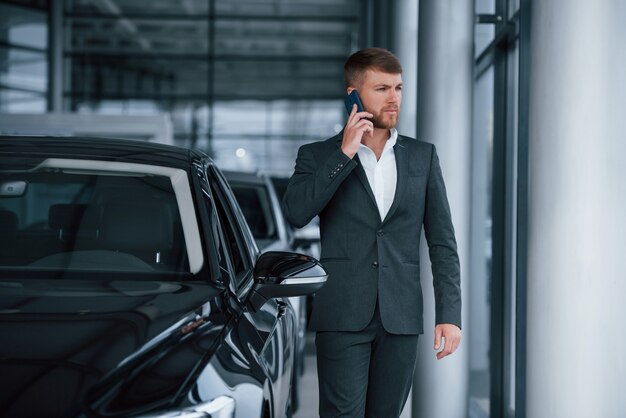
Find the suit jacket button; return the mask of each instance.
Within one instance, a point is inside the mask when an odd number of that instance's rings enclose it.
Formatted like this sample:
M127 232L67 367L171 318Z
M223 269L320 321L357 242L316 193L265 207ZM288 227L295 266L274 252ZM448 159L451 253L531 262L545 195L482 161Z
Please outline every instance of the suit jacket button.
M378 263L379 262L375 261L372 263L372 267L374 268L378 268Z
M379 230L378 232L377 230L377 235L379 236L383 236L384 234L385 233L381 230Z

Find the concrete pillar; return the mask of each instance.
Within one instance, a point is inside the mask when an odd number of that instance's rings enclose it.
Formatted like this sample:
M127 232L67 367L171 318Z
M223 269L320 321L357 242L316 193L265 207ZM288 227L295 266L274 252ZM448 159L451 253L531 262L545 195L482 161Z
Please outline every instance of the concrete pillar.
M421 0L419 7L419 23L417 113L417 137L436 144L445 180L453 218L461 263L464 326L463 333L464 340L455 354L440 361L436 360L433 347L434 337L434 299L430 266L426 242L422 241L422 269L421 273L425 307L425 333L420 341L418 359L413 389L413 416L435 418L463 418L467 416L468 394L468 342L469 325L467 320L469 287L469 254L471 167L471 130L473 71L473 0Z
M626 25L626 3L620 0L553 0L532 2L529 122L529 188L527 376L527 417L626 417L626 301L626 139L626 70Z

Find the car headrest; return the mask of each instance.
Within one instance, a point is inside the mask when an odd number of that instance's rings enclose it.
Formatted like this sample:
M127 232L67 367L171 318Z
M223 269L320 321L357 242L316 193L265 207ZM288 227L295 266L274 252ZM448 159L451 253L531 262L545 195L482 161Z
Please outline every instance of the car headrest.
M155 204L154 202L117 202L104 206L100 232L100 238L106 248L121 251L128 251L133 252L134 250L155 252L169 250L173 245L173 220L167 206Z
M60 230L66 230L75 231L79 229L96 229L98 224L99 210L86 204L54 204L49 209L48 219L50 228Z
M2 235L6 236L10 236L15 234L18 228L18 219L17 215L13 212L9 210L0 210L0 231L2 231Z

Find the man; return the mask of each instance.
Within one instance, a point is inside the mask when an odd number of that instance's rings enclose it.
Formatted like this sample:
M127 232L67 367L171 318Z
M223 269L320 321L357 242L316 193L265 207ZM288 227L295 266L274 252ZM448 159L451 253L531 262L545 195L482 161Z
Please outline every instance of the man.
M310 325L317 332L316 341L321 417L369 417L390 418L399 416L409 393L416 359L418 335L423 333L422 298L420 279L419 242L423 224L428 244L434 282L436 309L435 350L440 350L442 337L446 345L435 355L440 359L454 352L460 343L461 304L459 263L448 201L435 147L430 144L399 135L395 128L398 122L402 93L401 64L391 52L379 48L368 48L355 53L345 62L344 71L347 94L357 89L365 111L359 112L354 104L343 131L333 138L301 147L284 199L286 217L297 227L303 226L318 214L320 218L321 242L321 261L329 273L327 284L316 294Z

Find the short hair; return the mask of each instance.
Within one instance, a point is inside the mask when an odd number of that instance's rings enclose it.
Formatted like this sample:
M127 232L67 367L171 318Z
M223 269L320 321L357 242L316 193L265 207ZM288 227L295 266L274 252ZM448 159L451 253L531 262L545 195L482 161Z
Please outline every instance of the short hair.
M372 69L391 74L402 74L402 67L399 60L394 54L387 50L382 48L366 48L353 53L347 60L344 65L344 83L346 88L353 86L361 81L363 76L367 70Z

